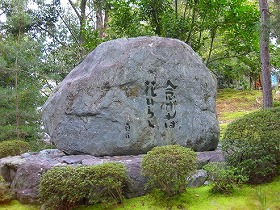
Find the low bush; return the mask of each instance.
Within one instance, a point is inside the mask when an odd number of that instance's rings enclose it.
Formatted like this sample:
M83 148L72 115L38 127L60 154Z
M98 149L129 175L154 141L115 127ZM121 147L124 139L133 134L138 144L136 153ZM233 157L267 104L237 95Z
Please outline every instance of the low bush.
M207 171L208 180L213 184L212 192L217 193L221 193L226 194L231 193L233 189L246 181L247 181L247 177L240 175L236 172L236 168L226 165L226 163L222 162L213 162L204 166L203 169Z
M273 107L280 107L280 101L273 101Z
M117 203L122 203L123 199L122 190L125 184L128 180L126 173L127 171L126 167L122 164L118 163L107 163L105 164L97 165L94 169L94 173L91 173L89 177L93 185L92 185L95 189L90 191L90 197L89 202L92 203L97 203L101 202L111 204L116 202Z
M0 158L2 158L8 156L20 155L21 154L28 151L29 149L29 144L27 142L20 140L9 140L1 142L0 143Z
M0 178L0 204L9 203L12 199L12 193L10 191L9 186L5 181L1 175Z
M114 203L121 203L123 199L122 190L124 185L127 180L126 172L126 168L123 164L117 163L107 163L95 166L65 167L56 167L49 170L43 175L40 181L39 192L41 199L45 204L47 209L66 209L68 210L80 204L93 204L101 202L110 205Z
M196 169L196 155L194 151L188 148L183 147L178 145L171 145L167 146L155 147L144 156L142 162L142 175L148 178L147 187L153 189L157 189L161 191L165 196L170 197L183 193L187 187L187 183L186 178L192 174Z
M263 110L251 113L229 124L222 139L222 149L225 155L226 160L228 164L236 168L243 175L249 177L248 182L255 184L271 181L277 174L277 166L280 162L280 106L275 108Z

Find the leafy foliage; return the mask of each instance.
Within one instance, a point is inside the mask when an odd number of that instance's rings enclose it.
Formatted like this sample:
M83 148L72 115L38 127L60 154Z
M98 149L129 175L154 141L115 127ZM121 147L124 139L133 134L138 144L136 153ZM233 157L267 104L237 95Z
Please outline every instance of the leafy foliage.
M142 161L142 174L148 178L147 187L160 190L162 192L168 197L171 197L183 193L185 190L187 185L186 178L192 174L196 168L196 155L194 151L188 148L183 147L178 145L169 145L167 146L155 147L145 155Z
M40 131L40 113L36 109L37 106L42 103L42 99L40 95L34 89L34 87L26 88L28 89L21 90L16 94L15 90L12 88L4 88L0 87L0 97L1 99L0 104L1 108L0 113L0 142L6 140L17 138L16 125L16 114L19 118L19 124L18 128L19 132L19 137L28 141L32 141L37 138ZM15 99L17 94L18 95L19 103L19 109L17 113L15 106Z
M189 1L143 0L139 1L131 0L126 0L118 1L112 0L108 3L110 6L110 19L107 33L109 38L126 37L130 37L142 35L156 35L166 37L176 38L190 45L203 59L208 67L220 78L221 86L227 87L231 85L237 85L231 81L238 81L246 88L250 86L248 79L256 80L259 74L259 31L259 14L258 7L256 3L243 0L225 1L227 0L215 1Z
M35 109L42 105L42 101L43 97L40 93L41 82L37 73L38 68L40 68L41 44L42 44L40 40L35 41L28 33L30 29L31 17L27 10L27 5L28 1L24 0L20 0L18 1L4 1L0 3L6 5L8 9L6 16L8 21L0 25L1 29L4 29L5 33L0 35L0 74L1 78L0 85L0 94L1 100L0 104L1 108L0 115L1 120L0 121L0 141L16 138L21 138L30 140L38 137L37 135L40 129L40 120L39 112Z
M28 151L30 147L28 143L24 141L20 140L8 140L6 141L0 142L0 158L2 158L8 156L12 156L19 155L23 153Z
M0 204L2 204L10 202L12 199L12 193L10 191L9 186L5 181L1 175L0 177Z
M48 209L70 209L79 204L88 203L92 203L92 204L101 202L107 205L115 203L121 203L123 199L122 192L122 188L127 180L126 173L126 169L124 165L119 163L107 163L95 166L67 167L56 167L49 170L42 176L40 183L39 192L42 199L45 202Z
M279 167L280 159L280 132L279 134L280 126L280 106L272 109L257 111L249 114L229 124L222 139L222 150L224 151L228 164L236 168L242 174L249 177L248 182L251 183L260 183L270 181L277 175L277 164Z
M227 194L231 192L233 190L235 186L239 186L243 182L247 181L247 177L240 175L238 175L236 168L230 167L232 166L227 166L226 163L222 162L213 162L204 166L203 169L207 171L208 178L213 184L212 192L213 191L214 192Z
M123 0L110 0L109 3L111 5L110 14L110 20L108 24L109 26L107 32L110 39L125 37L134 37L148 35L154 35L154 31L153 33L152 28L147 22L143 21L140 15L140 10L136 7L132 8L131 5L131 1Z
M278 0L274 0L272 5L272 9L270 10L272 10L271 19L272 19L271 23L272 27L270 28L273 30L271 30L273 37L277 38L278 44L280 41L280 1Z

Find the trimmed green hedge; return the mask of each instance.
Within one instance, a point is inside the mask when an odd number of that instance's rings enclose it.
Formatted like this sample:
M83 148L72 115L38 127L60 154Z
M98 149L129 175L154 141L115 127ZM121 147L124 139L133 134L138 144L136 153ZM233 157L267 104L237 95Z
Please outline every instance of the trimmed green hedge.
M240 175L239 176L237 172L236 174L236 168L229 166L224 162L211 162L204 166L203 169L207 171L208 180L212 183L212 192L216 193L220 193L227 194L231 193L235 187L240 187L238 186L246 181L247 181L247 177Z
M80 204L93 204L102 202L108 205L115 203L121 203L123 200L122 190L127 180L126 172L127 170L123 163L105 163L97 166L63 167L55 167L47 171L42 177L40 181L39 192L42 201L45 202L47 209L70 209Z
M147 187L160 190L165 196L170 197L183 193L187 187L187 183L186 178L192 174L196 169L196 165L197 161L196 158L196 154L193 150L177 145L169 145L167 146L155 147L144 156L142 163L142 174L148 178Z
M238 169L238 171L249 178L248 182L256 184L271 181L277 174L277 167L279 167L280 159L280 106L275 108L267 109L251 113L229 124L222 139L222 149L225 155L228 164Z
M13 198L12 195L11 190L10 192L9 186L5 181L1 175L0 178L0 204L9 203L12 199Z
M28 143L24 141L20 140L9 140L1 142L0 143L0 158L6 157L8 156L12 156L19 155L28 151L30 147Z

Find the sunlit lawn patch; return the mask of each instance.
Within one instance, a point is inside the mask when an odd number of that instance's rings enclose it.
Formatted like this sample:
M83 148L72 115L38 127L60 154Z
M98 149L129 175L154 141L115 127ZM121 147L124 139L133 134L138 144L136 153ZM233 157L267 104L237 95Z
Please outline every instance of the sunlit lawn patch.
M197 188L188 188L183 195L170 200L155 201L152 196L147 195L145 196L125 200L123 204L109 208L108 210L116 209L117 210L146 210L177 209L200 210L230 210L252 210L261 209L265 207L265 209L276 210L280 210L280 177L278 177L277 180L271 183L254 186L246 185L240 189L236 189L233 193L229 195L213 194L210 192L211 186L205 186ZM76 210L100 210L104 209L104 206L100 205L76 208ZM258 195L258 191L261 191L261 196L265 198L266 202L265 206L262 205L261 200Z
M171 200L156 201L153 197L148 195L124 200L124 203L106 208L100 204L91 206L75 208L75 210L115 210L164 210L169 209L208 210L246 210L256 210L260 209L280 210L280 176L274 182L255 186L246 185L240 189L235 190L233 194L228 195L212 194L210 191L211 186L205 186L197 188L188 188L183 195ZM11 203L4 205L0 205L0 210L40 210L39 206L25 205L21 204L17 201L12 201ZM261 201L264 197L265 204ZM260 192L260 197L258 194Z
M230 122L234 120L244 116L244 115L252 112L256 110L248 110L250 111L245 111L225 112L221 113L220 117L218 118L223 122Z
M244 91L229 89L218 90L217 103L217 110L219 122L222 123L230 122L242 116L258 109L261 108L261 105L256 103L256 99L261 96L262 92L258 90L248 91Z
M0 210L40 210L40 206L31 205L23 204L22 204L18 201L14 200L12 201L7 204L0 204Z

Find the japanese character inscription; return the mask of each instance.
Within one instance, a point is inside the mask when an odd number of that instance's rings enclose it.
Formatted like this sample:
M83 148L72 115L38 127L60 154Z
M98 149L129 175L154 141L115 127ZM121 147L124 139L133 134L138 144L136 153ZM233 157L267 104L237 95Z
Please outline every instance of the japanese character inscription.
M176 103L176 98L174 92L174 90L178 87L174 85L173 85L171 81L169 79L167 82L167 86L165 90L166 102L165 106L166 110L165 121L165 128L173 128L175 127L175 123L174 119L176 116L176 111L175 107Z
M151 122L152 120L155 116L154 111L153 113L154 97L158 96L157 95L156 93L155 95L155 83L156 85L155 81L149 82L151 81L146 81L145 83L146 89L145 87L146 101L148 108L148 118L149 116L148 122L150 127L154 128L156 126Z
M164 126L166 129L171 128L171 129L175 128L176 124L176 113L177 115L176 108L177 101L176 98L176 93L175 91L178 86L174 85L170 80L167 80L166 85L164 90L164 94L165 100L163 112L164 116ZM156 127L156 123L155 125L156 120L155 111L156 105L155 101L156 97L160 97L156 95L156 82L154 81L145 81L145 92L147 108L148 119L148 123L149 127L154 128ZM127 122L125 125L125 138L130 140L131 136L131 125Z
M165 101L166 99L165 106L165 128L175 128L176 107L175 106L177 102L176 99L175 93L174 93L177 86L173 84L169 79L166 84L165 93ZM149 82L151 81L146 81L145 84L145 88L146 102L148 109L148 118L149 116L148 122L150 127L154 128L155 126L152 119L156 117L155 116L153 109L154 104L155 106L154 100L157 95L155 92L155 87L156 83L155 81Z
M125 124L125 128L126 134L125 132L125 136L128 140L130 137L130 128L131 130L130 125L131 124L127 123Z

